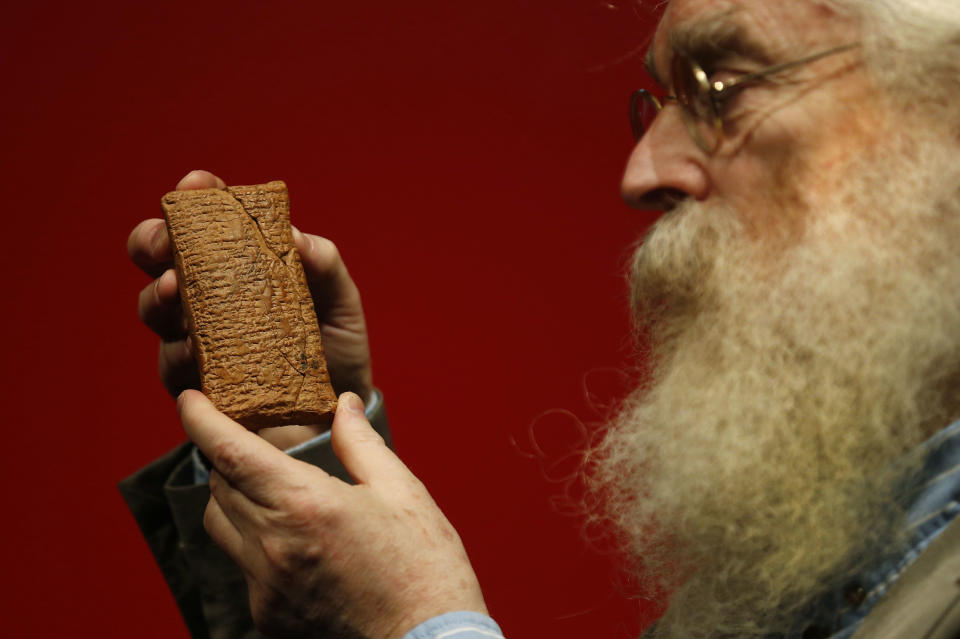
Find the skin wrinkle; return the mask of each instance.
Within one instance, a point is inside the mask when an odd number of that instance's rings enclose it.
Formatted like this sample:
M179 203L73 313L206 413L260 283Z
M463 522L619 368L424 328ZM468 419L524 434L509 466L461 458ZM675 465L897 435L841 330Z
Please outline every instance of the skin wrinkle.
M764 79L764 83L776 86L779 93L768 92L757 109L757 99L746 105L741 105L732 112L727 111L724 115L725 144L718 151L718 155L728 157L734 156L745 146L751 143L754 132L765 124L767 120L774 119L779 110L804 97L809 93L814 93L821 87L822 83L839 76L842 72L821 77L820 82L801 84L794 93L782 90L789 81L775 75ZM761 84L750 87L751 95L755 96L766 88ZM741 96L746 91L740 91Z
M779 61L773 50L761 40L755 38L751 32L741 24L734 21L738 11L732 8L704 19L679 25L668 34L669 50L682 52L702 65L707 69L732 57L747 60L758 66L769 66Z
M908 492L893 489L915 470L916 456L895 468L890 464L957 415L958 395L952 382L960 377L960 258L952 245L960 233L960 194L955 141L940 134L936 121L895 109L864 60L872 62L867 49L816 61L779 82L746 90L757 114L734 143L709 157L699 151L671 108L658 117L634 151L624 174L624 198L640 205L653 189L683 186L687 197L659 219L635 254L632 297L640 333L648 335L650 378L625 402L621 414L586 459L595 479L585 504L607 503L595 516L610 518L619 528L647 593L673 593L655 637L745 637L790 629L807 602L823 589L842 583L864 561L894 546ZM672 30L723 14L772 46L782 62L859 39L856 20L810 4L747 0L673 0L657 32L650 60L669 61ZM700 198L692 189L699 181L708 185Z
M810 77L810 94L765 117L747 130L738 132L739 137L727 140L713 156L687 153L686 133L669 108L655 121L646 136L651 144L639 144L625 175L625 198L628 202L643 204L629 192L631 175L640 175L635 159L655 142L662 154L675 147L679 158L681 150L689 168L685 179L678 174L662 186L686 191L696 197L719 196L742 212L761 211L780 195L770 187L783 181L771 179L771 172L786 165L783 156L789 155L790 141L802 135L808 137L808 148L835 149L835 154L847 153L861 143L857 140L858 130L849 128L836 132L825 129L822 123L836 118L837 109L849 111L852 119L859 121L872 117L869 108L852 111L854 104L863 105L862 95L870 90L864 78L857 77L852 81L829 83L821 79L834 69L850 65L850 53L817 61L804 70L804 77ZM783 18L776 13L778 5L763 4L756 10L736 12L743 31L762 34L784 51L806 53L856 39L847 21L829 28L801 28L804 33L822 35L822 39L805 42L792 33L782 33ZM660 60L668 60L667 34L674 23L696 23L699 9L714 16L730 10L731 3L698 0L685 3L671 3L654 39L654 50ZM775 93L758 86L745 89L738 100L748 95L752 104ZM814 99L822 84L832 84L833 100ZM671 137L657 134L666 121L670 121ZM696 180L703 183L695 194L688 189L697 174ZM759 228L771 223L768 217L750 222ZM814 186L795 182L795 190L802 192Z

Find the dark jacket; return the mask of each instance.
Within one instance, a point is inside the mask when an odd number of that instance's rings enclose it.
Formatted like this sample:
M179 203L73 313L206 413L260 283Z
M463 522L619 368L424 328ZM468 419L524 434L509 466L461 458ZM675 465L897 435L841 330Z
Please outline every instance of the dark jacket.
M209 497L209 490L206 484L193 484L192 444L185 443L121 482L119 487L163 573L192 637L196 639L236 639L261 637L252 624L245 578L237 567L208 536L203 526L203 516ZM328 473L349 482L349 475L334 454L329 441L296 453L294 457L318 466ZM370 420L375 429L391 444L386 414L381 400Z

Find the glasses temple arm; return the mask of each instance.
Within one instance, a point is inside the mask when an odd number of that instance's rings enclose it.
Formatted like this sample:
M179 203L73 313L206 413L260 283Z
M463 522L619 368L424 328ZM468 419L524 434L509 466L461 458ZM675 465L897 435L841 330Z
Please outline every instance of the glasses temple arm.
M825 57L852 49L860 46L860 43L851 43L835 47L801 59L779 64L734 78L727 82L719 83L723 86L717 89L716 97L720 97L727 92L736 88L741 85L799 66L810 63Z

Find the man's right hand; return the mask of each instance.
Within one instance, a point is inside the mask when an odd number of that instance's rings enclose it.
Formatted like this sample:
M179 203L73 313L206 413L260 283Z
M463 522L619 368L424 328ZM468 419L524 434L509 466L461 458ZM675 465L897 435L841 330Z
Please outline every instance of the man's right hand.
M341 396L332 427L332 449L356 483L351 485L311 465L284 455L220 412L200 393L186 390L177 404L186 434L212 463L209 500L203 522L209 535L240 568L247 580L253 622L269 637L369 637L397 639L422 622L448 612L465 611L488 614L483 595L459 536L421 483L383 441L366 420L362 401L349 393Z
M335 245L325 238L302 233L294 229L295 244L300 254L318 318L331 382L337 394L348 391L369 399L373 387L369 346L359 291L350 276ZM158 365L160 377L168 391L175 397L187 388L199 388L199 377L181 307L168 234L163 219L147 219L134 228L128 239L128 252L133 262L154 280L142 290L139 296L139 313L141 320L161 339ZM227 188L223 180L206 171L192 171L177 183L176 190Z

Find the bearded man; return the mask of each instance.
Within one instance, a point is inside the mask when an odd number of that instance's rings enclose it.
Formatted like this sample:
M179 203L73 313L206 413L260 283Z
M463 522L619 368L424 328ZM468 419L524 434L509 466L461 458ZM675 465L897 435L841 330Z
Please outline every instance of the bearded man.
M585 460L597 516L616 524L646 588L668 598L668 610L650 634L655 637L955 637L960 630L960 528L954 526L960 477L960 370L960 217L960 4L947 0L670 0L647 57L649 72L669 96L635 93L630 110L637 143L623 176L623 198L634 207L666 211L634 254L631 281L639 337L646 342L651 373ZM421 485L372 432L355 397L345 393L333 427L333 448L358 485L348 486L291 459L216 411L198 392L186 391L178 401L185 430L213 464L205 527L245 573L255 622L273 633L313 636L328 629L350 636L423 639L499 636L458 538Z
M637 96L638 142L622 181L625 199L634 206L667 210L634 255L631 283L638 324L650 340L653 375L631 399L596 452L594 480L650 586L673 595L655 636L762 636L775 631L794 636L846 636L917 553L938 534L957 510L950 497L931 498L931 480L960 464L953 429L937 433L960 414L960 255L953 244L960 238L960 116L953 101L960 96L960 8L954 3L873 2L671 2L647 59L651 74L677 95L654 120L655 100ZM945 494L960 486L960 469L935 486Z

